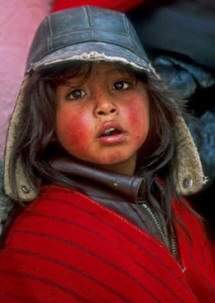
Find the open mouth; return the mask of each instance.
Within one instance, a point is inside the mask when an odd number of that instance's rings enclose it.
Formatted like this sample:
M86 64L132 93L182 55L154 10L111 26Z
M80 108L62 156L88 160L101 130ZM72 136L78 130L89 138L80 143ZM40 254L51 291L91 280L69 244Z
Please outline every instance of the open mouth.
M127 133L118 122L114 121L108 121L103 124L98 133L97 139L98 138L101 144L110 145L122 143L127 135Z
M101 134L101 137L112 136L117 135L122 133L122 131L118 129L114 128L110 128L106 130L105 130L103 134Z

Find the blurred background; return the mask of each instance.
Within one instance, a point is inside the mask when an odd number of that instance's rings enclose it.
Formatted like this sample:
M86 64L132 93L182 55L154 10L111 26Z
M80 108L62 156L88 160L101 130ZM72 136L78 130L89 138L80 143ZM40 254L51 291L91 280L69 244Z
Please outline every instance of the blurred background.
M2 158L3 154L6 132L8 124L8 121L14 105L24 73L26 57L32 40L33 35L38 25L45 15L51 11L52 0L8 0L10 1L0 0L0 67L0 117L0 158Z

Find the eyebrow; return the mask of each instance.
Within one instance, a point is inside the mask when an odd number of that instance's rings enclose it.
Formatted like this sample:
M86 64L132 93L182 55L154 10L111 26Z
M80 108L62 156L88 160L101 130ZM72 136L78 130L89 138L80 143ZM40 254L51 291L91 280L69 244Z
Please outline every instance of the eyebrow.
M78 79L74 77L70 78L69 78L65 80L66 81L57 86L62 86L70 88L81 86L84 84L85 80L86 79L81 79L81 76L80 79Z

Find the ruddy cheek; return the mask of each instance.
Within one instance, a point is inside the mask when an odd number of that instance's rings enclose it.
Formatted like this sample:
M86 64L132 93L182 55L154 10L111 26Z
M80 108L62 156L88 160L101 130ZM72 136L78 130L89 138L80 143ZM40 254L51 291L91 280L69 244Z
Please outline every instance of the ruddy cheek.
M128 118L130 123L131 129L133 135L136 139L139 144L142 144L146 137L148 133L149 125L149 113L147 104L137 102L136 103L134 99L127 107Z
M84 152L87 148L88 139L89 137L87 131L89 123L88 119L84 117L76 115L75 116L68 113L64 113L64 114L58 116L59 125L58 130L58 136L59 140L63 146L67 151L75 156L78 154L83 154Z

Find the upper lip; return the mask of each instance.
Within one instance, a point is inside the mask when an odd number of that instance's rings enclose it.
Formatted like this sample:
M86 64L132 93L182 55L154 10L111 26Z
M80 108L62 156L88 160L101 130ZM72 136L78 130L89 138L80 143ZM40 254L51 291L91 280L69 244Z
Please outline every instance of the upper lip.
M100 128L98 132L97 138L102 137L100 136L104 135L105 131L107 131L109 129L113 128L118 131L120 132L124 132L124 130L121 126L117 121L108 121L104 123Z

